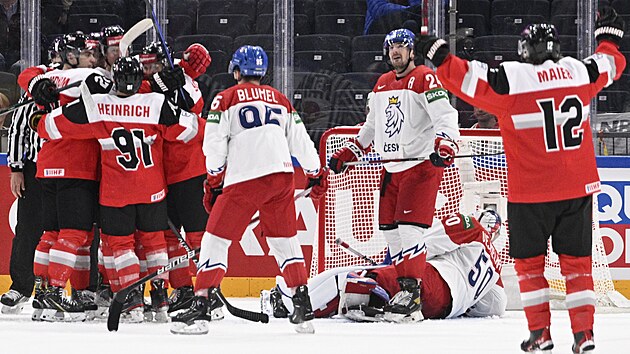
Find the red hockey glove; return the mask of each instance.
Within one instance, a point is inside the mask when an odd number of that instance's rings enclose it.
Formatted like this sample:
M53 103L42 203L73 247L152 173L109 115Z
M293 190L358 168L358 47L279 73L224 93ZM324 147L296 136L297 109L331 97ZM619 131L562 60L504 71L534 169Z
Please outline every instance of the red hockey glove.
M345 145L345 146L333 154L331 158L328 165L331 170L336 173L342 173L346 171L348 167L343 165L348 162L356 161L363 156L365 149L360 145L356 139L350 139Z
M458 146L452 139L439 137L436 138L434 148L435 152L431 154L430 159L432 163L436 166L441 167L446 167L451 165L454 161L454 157L459 150Z
M620 17L612 7L607 6L601 8L597 15L595 27L595 37L598 42L602 40L608 40L613 42L619 46L624 35L625 23L622 17Z
M38 75L32 79L29 84L28 90L32 97L35 103L41 106L48 106L53 103L57 102L59 99L59 94L56 90L57 88L56 84L52 82L49 78L47 78L42 75Z
M221 169L218 173L214 174L207 174L207 178L204 182L204 194L203 203L207 213L210 214L212 207L216 201L217 197L222 193L223 180L225 172L225 169Z
M195 79L206 72L207 67L209 67L212 61L208 51L204 46L198 43L193 43L185 50L182 59L183 59L180 63L184 70L191 78Z
M328 179L329 169L325 167L319 169L319 171L313 174L307 174L309 179L307 189L312 187L309 197L314 200L319 200L326 192L328 188Z

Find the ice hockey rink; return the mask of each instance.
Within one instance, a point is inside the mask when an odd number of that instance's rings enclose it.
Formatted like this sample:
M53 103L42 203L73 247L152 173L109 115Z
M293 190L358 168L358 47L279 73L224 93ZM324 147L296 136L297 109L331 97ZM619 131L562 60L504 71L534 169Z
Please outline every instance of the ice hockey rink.
M527 335L524 313L520 311L509 311L502 318L466 318L447 320L429 320L414 324L368 323L353 323L341 318L329 319L318 319L314 320L315 334L297 334L287 319L271 319L269 324L253 323L234 317L227 313L224 320L211 323L209 334L198 336L180 336L169 333L170 324L155 324L151 323L133 324L120 323L119 332L107 332L105 321L94 321L82 323L50 323L34 322L30 319L31 307L27 305L20 315L0 315L0 341L2 345L1 353L11 354L32 353L78 353L93 354L134 353L312 353L375 353L521 353L519 344ZM607 354L628 353L630 349L630 313L597 313L595 319L596 353ZM552 311L552 335L555 345L554 354L571 353L572 336L567 311ZM233 298L233 305L251 310L259 310L258 298Z

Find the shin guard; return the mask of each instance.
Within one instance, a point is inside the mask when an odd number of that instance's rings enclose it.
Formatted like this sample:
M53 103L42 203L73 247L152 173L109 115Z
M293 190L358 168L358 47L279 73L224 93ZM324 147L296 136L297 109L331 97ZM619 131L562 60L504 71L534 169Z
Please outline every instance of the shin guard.
M578 257L560 254L559 258L562 275L566 277L566 288L567 290L566 303L571 323L573 333L577 333L585 331L592 331L593 327L596 298L592 275L592 261L590 256L584 257Z
M404 224L398 226L398 234L400 235L402 250L398 261L395 266L399 277L419 279L423 277L426 264L426 256L427 252L424 240L424 234L426 229L413 225L408 225Z
M170 270L169 275L169 279L170 283L173 288L179 288L183 286L192 286L192 275L190 265L193 261L187 260L178 265L178 266ZM170 262L179 257L186 254L185 249L180 244L176 236L170 229L164 232L165 241L167 245L168 261ZM193 271L196 273L196 266Z
M165 239L164 238L164 232L162 231L153 232L137 231L136 234L136 238L144 252L146 259L147 273L151 273L156 271L162 267L166 266L168 262L167 248ZM162 273L155 278L159 279L163 279L165 282L164 286L168 288L168 273Z
M549 288L549 284L544 276L545 258L545 254L533 257L519 259L515 259L515 269L517 273L522 303L528 323L528 327L530 331L536 331L550 326Z
M90 284L90 267L91 269L90 251L94 236L93 230L87 232L87 240L77 249L77 260L73 271L70 277L70 281L74 289L79 290L84 290L88 288Z
M113 236L102 234L102 238L110 248L113 254L113 258L116 271L121 288L126 287L136 281L140 278L140 267L139 260L134 250L134 235L122 236Z
M271 252L274 256L287 285L291 288L306 284L307 280L307 276L303 254L297 236L290 237L266 237Z
M71 229L60 229L57 241L49 250L49 284L58 287L65 287L67 282L74 270L77 262L77 254L80 246L84 244L88 238L88 231Z
M48 280L49 276L48 272L49 262L49 251L58 239L59 231L45 231L42 236L36 248L34 256L33 271L35 276L39 276L43 279Z
M198 296L204 291L212 287L218 288L227 270L228 264L228 250L232 241L227 239L222 238L206 232L202 240L195 288L195 292Z

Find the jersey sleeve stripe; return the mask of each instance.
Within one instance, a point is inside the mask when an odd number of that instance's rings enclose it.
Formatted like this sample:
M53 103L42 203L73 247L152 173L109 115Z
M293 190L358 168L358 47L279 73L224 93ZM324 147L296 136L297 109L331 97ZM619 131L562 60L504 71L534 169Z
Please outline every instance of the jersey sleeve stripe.
M55 109L50 113L48 117L45 121L45 127L47 132L49 136L52 140L60 139L63 137L62 136L56 124L56 118L60 116L61 114L61 110L59 109Z
M197 116L185 111L181 111L179 122L180 125L186 129L176 138L179 140L186 142L186 143L193 139L197 134L198 129L198 125Z

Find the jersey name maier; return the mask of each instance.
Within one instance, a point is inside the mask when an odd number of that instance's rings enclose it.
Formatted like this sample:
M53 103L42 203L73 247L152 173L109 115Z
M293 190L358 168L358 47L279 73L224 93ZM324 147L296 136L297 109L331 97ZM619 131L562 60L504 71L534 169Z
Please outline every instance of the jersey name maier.
M69 77L57 76L50 76L49 79L56 84L57 87L63 87L68 85L70 81L70 79Z
M538 81L541 83L553 80L573 80L573 77L570 71L562 67L556 66L558 67L553 67L539 71L537 71Z
M246 101L250 101L261 100L272 103L279 103L276 98L275 93L271 90L263 88L247 88L245 89L237 89L236 92L238 97L238 101L242 102Z
M142 117L146 118L150 117L150 106L144 105L121 104L98 103L97 106L100 114L104 115L115 116Z

